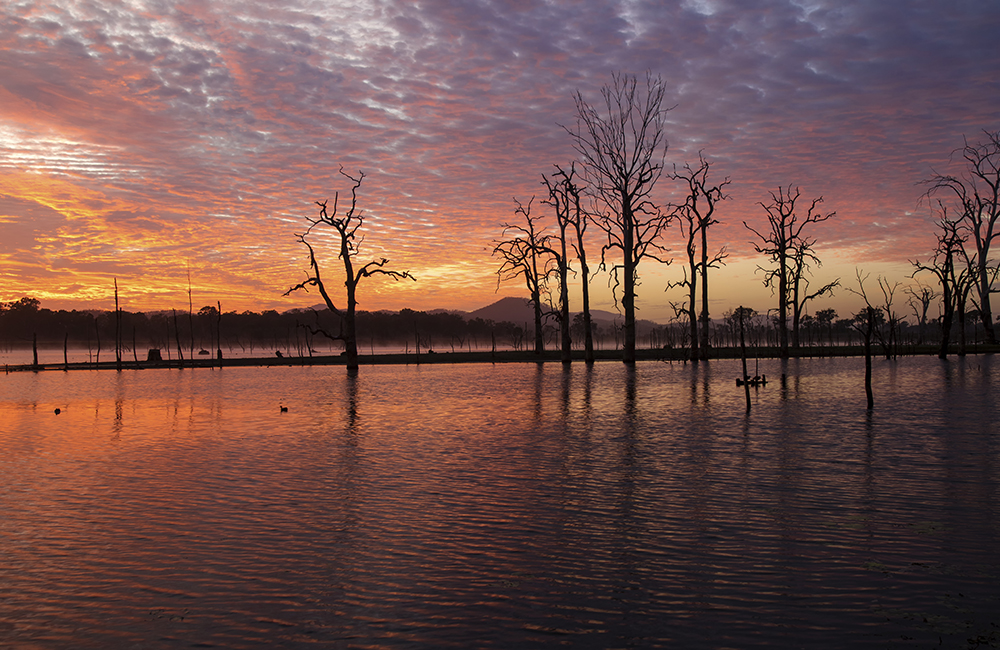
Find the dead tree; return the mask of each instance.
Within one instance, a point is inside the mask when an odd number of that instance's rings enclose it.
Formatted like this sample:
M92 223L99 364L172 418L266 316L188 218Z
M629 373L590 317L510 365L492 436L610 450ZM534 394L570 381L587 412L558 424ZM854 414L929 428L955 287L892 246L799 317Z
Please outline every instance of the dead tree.
M356 262L365 236L359 232L365 222L364 212L357 207L357 191L366 175L360 171L355 177L340 169L340 174L352 182L350 206L342 214L338 214L339 202L339 192L335 194L332 210L328 206L328 201L316 202L320 209L318 218L305 217L309 225L304 233L296 235L297 240L308 248L310 269L307 273L307 279L289 288L284 295L314 287L318 290L329 310L339 317L340 331L336 334L318 326L312 330L314 335L321 334L332 340L342 341L345 347L345 354L348 372L358 371L358 356L356 322L357 290L362 279L377 275L386 276L396 281L405 279L416 280L408 271L396 271L384 268L390 261L385 258L371 261L355 268ZM321 275L321 266L312 243L308 238L317 228L333 228L339 244L338 257L344 266L345 308L337 307Z
M938 223L937 245L930 260L926 262L911 260L911 265L915 268L911 277L921 272L930 272L935 276L941 288L941 315L940 320L941 338L938 356L942 359L947 358L956 306L957 285L961 276L961 269L956 270L966 255L964 247L966 236L962 229L960 221L948 218L947 209L943 204L939 204L941 211L941 217Z
M793 313L797 312L806 301L799 302L798 295L803 276L809 267L808 261L819 262L812 250L815 240L805 236L804 231L807 226L825 221L836 215L835 211L825 214L818 210L822 196L812 200L804 216L796 213L796 203L801 196L799 188L778 188L778 192L770 192L771 203L758 203L767 213L768 229L762 232L744 222L744 226L758 238L760 242L752 242L757 252L766 255L775 266L771 268L758 267L764 274L764 284L778 292L778 314L776 322L778 329L780 354L784 358L789 357L788 316L789 307L793 307ZM824 288L823 292L829 291L840 282L838 281ZM822 294L817 292L814 297Z
M533 197L526 206L515 198L516 207L515 214L524 217L524 225L507 223L503 224L503 237L510 237L495 243L492 253L503 261L496 272L498 277L497 284L522 277L528 290L534 313L535 339L535 354L541 354L544 350L542 295L545 291L548 279L553 270L553 251L549 245L551 236L545 234L538 223L539 217L530 215Z
M698 320L696 311L697 299L697 274L695 225L683 215L680 220L680 228L686 239L685 250L688 266L682 269L683 279L667 282L666 291L680 287L686 289L687 295L686 303L671 300L669 303L675 314L675 319L686 318L688 323L687 328L690 341L690 360L697 363L700 358L699 351Z
M720 223L715 218L716 205L727 198L723 189L732 182L728 177L714 186L707 180L711 165L699 151L699 162L696 168L686 163L679 172L675 165L671 179L685 182L687 192L684 204L678 207L675 214L687 239L686 248L690 278L685 273L685 280L676 284L688 288L690 325L692 338L691 351L692 360L707 359L709 350L709 326L710 320L708 282L708 269L718 267L728 255L724 246L710 256L708 246L708 231L710 226ZM697 275L701 275L701 313L696 316ZM697 259L697 239L700 239L700 260Z
M847 290L862 298L865 303L865 308L853 316L851 324L853 328L860 333L863 339L865 359L865 375L864 382L866 394L867 409L872 411L874 404L872 385L872 342L881 317L881 309L873 306L870 301L865 288L864 283L869 276L867 275L862 276L862 272L858 269L856 273L858 285L858 289L847 288Z
M883 302L881 309L884 318L876 332L876 336L882 348L886 360L895 359L897 355L897 345L901 320L893 308L894 296L900 285L899 282L890 283L887 278L878 275L877 282L883 297Z
M794 250L792 260L790 281L790 306L792 310L792 338L791 345L796 348L800 347L800 326L805 309L808 302L824 295L832 295L835 288L840 286L840 278L821 286L817 291L809 292L810 282L808 276L811 271L811 263L821 266L821 262L813 251L814 239L804 238L793 244Z
M909 297L907 303L913 310L918 323L918 345L923 345L925 338L925 333L927 318L927 313L932 302L937 295L934 289L919 282L916 287L909 286L904 290Z
M739 322L739 334L742 368L742 381L736 383L743 385L746 405L746 411L749 413L751 409L750 386L751 382L748 374L745 335L746 325L745 321L753 316L753 310L741 306L736 309Z
M581 271L582 311L584 333L585 363L593 363L595 359L594 355L593 328L590 307L589 290L590 272L584 242L584 237L590 217L581 207L581 194L586 189L578 185L574 179L575 168L572 164L568 173L559 168L558 173L562 176L564 188L572 199L572 207L569 213L569 220L574 229L576 237L574 249L580 264Z
M671 220L651 201L651 193L662 172L667 145L664 133L665 114L670 109L664 106L665 86L660 78L647 74L645 88L640 88L636 77L622 74L613 74L611 83L602 88L603 105L600 110L587 103L578 91L575 96L577 116L576 129L566 128L583 163L584 175L599 206L592 218L607 238L601 250L602 268L607 268L611 259L611 280L616 303L620 300L624 316L623 362L634 363L636 342L636 314L635 301L639 262L646 258L668 263L659 256L668 251L658 241Z
M975 254L970 257L972 276L981 321L985 331L987 343L997 344L989 295L997 291L994 287L1000 267L997 261L989 259L994 241L1000 234L1000 141L1000 131L984 131L985 140L981 143L971 144L966 140L963 148L954 151L960 153L966 162L966 173L957 176L936 174L923 183L930 187L925 194L927 198L942 194L949 195L959 205L959 218L967 228L972 243L975 247Z
M569 263L568 248L573 248L581 264L582 278L585 349L586 362L594 362L592 333L590 327L589 288L589 270L587 266L583 238L587 225L586 215L581 206L581 190L574 181L576 171L575 164L571 164L568 172L557 165L556 170L552 177L542 176L549 197L545 202L555 208L559 232L558 239L559 251L553 251L556 257L557 269L560 284L559 313L561 341L561 357L563 362L571 361L571 345L568 285ZM574 241L568 238L575 234ZM568 233L572 227L573 233Z

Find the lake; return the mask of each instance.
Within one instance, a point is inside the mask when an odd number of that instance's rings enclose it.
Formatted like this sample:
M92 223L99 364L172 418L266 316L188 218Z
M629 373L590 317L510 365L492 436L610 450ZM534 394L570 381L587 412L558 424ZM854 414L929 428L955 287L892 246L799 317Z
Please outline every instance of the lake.
M1000 394L992 355L960 359L914 358L874 362L875 411L865 411L862 358L760 361L771 382L753 392L753 409L746 413L737 362L599 364L487 364L362 367L357 379L333 366L14 373L0 377L0 644L12 648L218 648L713 647L995 647L1000 645Z

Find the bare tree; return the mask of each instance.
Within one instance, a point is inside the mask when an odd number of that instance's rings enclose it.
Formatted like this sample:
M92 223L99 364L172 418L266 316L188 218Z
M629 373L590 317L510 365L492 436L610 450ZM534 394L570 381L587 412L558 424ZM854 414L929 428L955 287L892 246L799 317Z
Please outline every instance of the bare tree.
M545 202L555 208L559 232L558 239L559 251L553 251L556 258L560 287L559 312L562 358L565 363L571 360L570 318L568 288L569 261L568 248L572 248L581 264L585 355L585 361L594 362L593 341L589 301L589 269L587 265L584 243L584 234L587 227L587 216L581 206L581 188L575 183L576 163L570 165L568 172L556 164L556 170L552 177L542 176L549 197Z
M851 322L852 327L862 335L864 345L865 363L865 385L867 409L872 411L874 404L872 385L872 341L881 318L881 310L877 307L873 306L867 294L864 283L870 275L862 275L860 268L856 272L858 286L857 290L848 287L848 291L861 297L865 303L865 308L859 312L855 314Z
M383 275L398 281L404 279L416 280L408 271L401 272L384 268L390 260L384 258L374 260L355 268L355 263L365 236L358 232L364 224L365 216L357 205L357 191L366 175L360 171L355 177L341 169L340 174L352 182L350 205L342 215L338 215L339 191L335 196L332 208L328 210L328 201L316 202L320 209L318 218L305 217L309 225L304 233L296 235L298 241L305 245L309 252L310 269L307 273L307 279L289 288L284 295L313 287L317 288L329 310L340 318L340 330L337 335L317 327L311 332L344 342L347 370L355 373L358 369L358 356L356 323L357 289L362 279L376 275ZM312 243L308 239L314 230L322 227L332 228L339 241L338 257L344 268L346 295L346 307L342 309L336 306L321 275L321 266Z
M883 296L883 303L879 309L884 316L876 332L876 336L883 350L886 360L895 359L897 355L897 345L901 320L898 314L894 311L893 306L895 294L901 283L897 282L890 283L888 279L880 275L877 279L878 286Z
M710 256L708 246L708 231L710 226L720 223L715 218L716 207L719 202L728 198L724 193L724 188L732 182L728 176L720 183L713 185L708 179L711 164L699 151L699 161L696 168L687 163L679 172L675 165L671 179L685 182L687 192L684 203L676 211L682 231L686 231L689 278L685 274L685 281L678 282L678 286L687 286L689 294L692 342L692 359L707 359L709 350L709 325L710 321L708 279L708 269L718 267L728 255L724 246ZM696 303L697 274L701 276L701 313L695 319ZM700 237L700 261L696 262L695 239ZM697 327L700 321L700 335Z
M700 358L699 351L698 320L696 311L697 301L697 295L696 226L693 221L689 220L687 215L681 214L680 225L682 233L686 238L685 249L688 266L682 269L684 277L680 280L667 282L666 290L681 287L685 288L687 292L687 302L671 301L669 303L675 314L675 320L685 317L688 322L688 336L690 340L690 359L696 363Z
M580 93L576 92L577 124L575 129L566 128L583 163L585 177L600 207L593 218L608 238L601 249L602 268L612 258L611 274L616 301L620 291L624 320L623 362L635 362L635 301L639 262L647 258L669 264L659 256L667 251L658 241L671 220L651 201L651 193L662 172L667 146L663 128L668 108L664 107L665 87L661 79L647 73L645 87L641 89L635 76L614 73L611 83L602 88L603 105L600 110L587 103Z
M538 223L539 217L530 215L533 197L526 206L515 198L516 207L515 214L520 215L524 218L524 225L507 223L503 224L503 237L511 237L495 243L492 254L501 258L501 265L496 272L498 277L498 287L501 282L523 277L534 311L535 343L535 354L541 354L544 350L542 295L545 291L548 279L553 270L554 252L548 244L552 236L544 234L544 230Z
M819 262L812 249L816 241L803 233L807 225L823 222L835 216L835 212L825 214L818 210L822 196L812 200L804 216L796 213L796 203L801 197L799 188L785 188L779 187L777 193L770 191L771 203L758 203L767 212L768 230L761 232L744 221L745 226L761 241L752 242L757 252L766 255L775 266L771 268L758 267L764 274L764 284L778 292L778 313L777 320L780 354L785 358L789 357L788 312L790 306L796 318L793 324L797 340L798 316L806 301L830 291L840 284L838 280L811 294L802 291L803 283L807 288L808 282L803 280L811 262ZM800 301L800 293L805 297Z
M944 193L950 195L960 206L960 219L966 224L976 253L969 260L974 263L972 267L980 319L983 325L988 343L997 344L989 295L997 291L994 287L998 273L998 262L989 258L994 241L1000 234L1000 131L984 131L985 141L972 145L966 139L964 146L953 153L961 152L966 164L966 172L958 176L936 174L924 182L929 188L924 196L929 197Z
M821 262L813 251L814 239L803 238L797 241L793 246L794 251L792 261L790 282L790 305L792 309L792 340L791 345L796 348L800 347L800 329L802 317L806 310L806 306L809 301L827 294L832 295L835 288L841 286L839 278L822 286L814 292L809 291L810 282L808 276L811 271L811 263L822 266Z
M927 318L927 313L932 302L937 295L933 288L927 286L919 282L916 286L909 286L904 290L909 297L907 303L913 310L918 323L918 345L923 345L925 338L925 333Z
M940 322L941 338L938 356L942 359L947 358L952 327L957 303L956 296L959 292L959 283L962 276L961 264L966 258L964 246L967 236L962 230L960 221L948 218L947 208L940 203L941 217L938 223L937 245L930 260L926 262L911 260L911 264L914 268L913 276L920 272L929 272L933 274L941 287L942 311Z

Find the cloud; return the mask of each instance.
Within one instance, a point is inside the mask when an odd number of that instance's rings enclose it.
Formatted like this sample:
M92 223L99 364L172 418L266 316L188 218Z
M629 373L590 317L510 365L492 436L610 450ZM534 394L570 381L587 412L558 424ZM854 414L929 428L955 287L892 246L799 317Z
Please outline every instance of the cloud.
M867 3L714 0L601 2L570 0L380 2L48 2L5 5L0 12L0 176L8 180L1 190L15 201L7 218L29 220L37 205L63 216L63 224L38 246L44 255L57 255L68 286L79 283L72 274L129 273L133 284L163 287L150 301L179 294L189 262L207 294L239 296L240 308L292 305L279 294L298 278L305 261L292 236L319 201L345 189L339 165L369 173L361 192L370 230L365 246L425 278L396 305L397 289L376 292L376 307L473 307L491 299L496 285L488 249L519 198L540 194L540 174L574 157L562 126L574 124L574 92L595 103L613 71L660 74L669 89L668 164L694 160L702 149L719 174L732 177L731 200L723 207L715 236L738 257L752 254L742 221L763 218L758 202L779 186L796 185L839 213L820 238L840 256L906 258L932 245L930 211L918 208L919 180L948 165L948 152L983 128L996 128L995 97L1000 96L999 10L988 3L919 1ZM8 278L15 294L31 289L29 275ZM24 253L9 243L0 246L4 260ZM662 180L658 197L669 202L675 190ZM26 224L23 239L38 236Z

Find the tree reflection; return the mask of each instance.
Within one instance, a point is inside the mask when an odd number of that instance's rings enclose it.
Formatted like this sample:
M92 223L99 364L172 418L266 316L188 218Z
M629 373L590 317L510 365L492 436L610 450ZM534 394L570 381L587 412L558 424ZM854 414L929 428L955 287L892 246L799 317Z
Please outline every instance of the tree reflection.
M545 364L542 362L535 362L534 386L533 384L534 392L532 405L533 407L533 417L535 422L540 424L543 419L542 398L544 386L544 370Z
M572 376L573 368L571 364L561 364L561 397L560 404L564 422L568 419L570 412L570 400L572 384Z
M707 361L704 363L691 364L691 368L693 372L690 383L690 401L693 406L697 406L700 401L703 406L709 406L710 402L711 366L711 362Z
M357 446L358 403L358 383L359 381L357 369L350 371L349 369L345 381L346 411L347 416L346 421L346 425L347 441L350 446Z
M124 392L125 392L123 374L117 373L115 377L114 418L112 424L112 440L119 440L123 427L123 422Z

